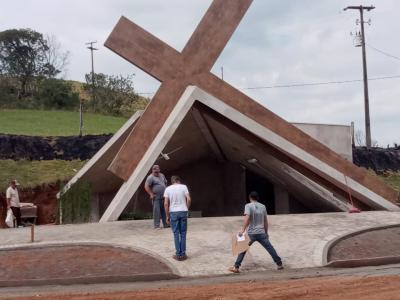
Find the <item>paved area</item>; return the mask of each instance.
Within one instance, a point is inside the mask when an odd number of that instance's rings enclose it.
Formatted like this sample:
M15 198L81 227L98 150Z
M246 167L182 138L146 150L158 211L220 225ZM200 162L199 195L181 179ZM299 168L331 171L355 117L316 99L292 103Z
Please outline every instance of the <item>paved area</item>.
M233 264L234 258L231 253L231 234L239 229L242 223L242 217L224 217L220 218L202 218L189 220L187 247L189 259L183 262L177 262L172 259L173 249L172 233L170 229L153 230L151 220L56 226L36 226L36 244L73 243L91 242L123 246L139 250L159 258L168 264L178 276L209 276L227 274L227 268ZM321 266L323 262L322 256L325 245L334 238L354 231L373 227L400 223L400 212L364 212L359 214L339 213L315 214L283 215L270 216L270 237L271 241L284 261L287 268L304 268ZM269 256L260 245L254 244L245 259L243 266L243 271L249 270L256 271L270 270L276 268ZM27 245L30 238L30 228L2 230L0 237L0 248Z
M330 249L328 255L328 261L358 259L363 259L383 257L393 257L400 256L400 227L389 228L381 229L365 232L341 240L332 247Z

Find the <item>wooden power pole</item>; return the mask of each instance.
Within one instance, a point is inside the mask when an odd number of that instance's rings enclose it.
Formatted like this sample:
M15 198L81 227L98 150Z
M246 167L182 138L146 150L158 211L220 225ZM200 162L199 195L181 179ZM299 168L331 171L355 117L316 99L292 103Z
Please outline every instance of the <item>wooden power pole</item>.
M94 63L93 52L98 49L93 47L93 44L97 43L97 41L92 41L85 44L90 46L86 47L91 51L91 71L92 91L92 103L96 102L95 101L95 82ZM79 136L82 136L83 122L83 104L81 99L80 104L80 125Z
M362 51L363 73L364 90L365 118L365 126L366 144L367 148L370 148L372 143L371 139L370 112L369 111L369 101L368 82L367 67L366 52L365 45L366 47L365 39L364 24L367 22L364 22L364 10L369 11L376 8L373 6L365 6L359 5L361 6L349 6L343 9L346 10L350 9L355 10L359 10L360 14L361 36L360 35Z

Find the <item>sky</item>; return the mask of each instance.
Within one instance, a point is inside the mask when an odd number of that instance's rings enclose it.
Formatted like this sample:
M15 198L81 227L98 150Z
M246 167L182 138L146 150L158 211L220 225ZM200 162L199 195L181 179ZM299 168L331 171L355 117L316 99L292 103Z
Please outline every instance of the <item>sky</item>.
M353 120L356 130L364 130L364 99L362 82L284 87L275 87L285 85L332 82L362 79L362 59L360 47L354 47L354 37L349 33L361 30L355 23L359 16L358 10L342 11L348 5L376 5L376 9L365 13L365 21L371 20L371 25L366 25L366 36L369 79L400 75L400 49L398 13L398 0L380 0L373 3L360 0L255 0L211 71L219 77L223 66L225 80L288 121L293 122L340 124L349 125ZM181 51L210 4L211 0L17 0L1 0L0 31L13 28L31 28L44 34L55 35L63 49L70 51L70 62L64 78L84 81L84 75L90 72L90 54L84 43L97 40L95 56L95 71L111 75L133 75L134 87L138 93L151 97L160 83L102 45L122 14L176 49ZM400 142L400 78L369 80L370 106L372 139L382 146ZM399 59L388 56L374 49L382 51Z

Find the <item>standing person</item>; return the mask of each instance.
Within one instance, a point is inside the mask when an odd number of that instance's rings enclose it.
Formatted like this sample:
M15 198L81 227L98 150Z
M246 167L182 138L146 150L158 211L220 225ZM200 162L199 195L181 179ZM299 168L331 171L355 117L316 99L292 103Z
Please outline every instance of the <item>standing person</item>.
M160 172L160 168L157 164L152 167L152 172L146 179L144 188L149 195L152 202L153 207L153 211L154 229L160 229L160 217L164 228L169 227L166 221L166 216L164 206L164 193L167 183L165 176Z
M245 217L243 226L239 232L239 236L242 236L246 230L250 239L249 245L253 244L256 241L260 243L269 253L276 264L278 270L282 270L283 268L282 260L278 255L276 251L270 242L268 238L268 224L266 206L258 202L259 198L258 193L253 191L249 195L250 203L246 204L244 213ZM238 256L234 266L229 269L232 273L240 273L239 269L243 260L245 256L246 252L241 252Z
M20 184L15 180L10 180L10 185L6 191L7 210L10 209L12 210L13 214L16 219L18 227L22 227L21 216L20 204L19 195L17 187Z
M171 183L173 184L166 188L164 193L165 203L165 209L167 217L167 222L172 224L171 225L174 236L174 241L176 253L173 258L180 261L187 259L186 250L186 240L187 226L188 210L191 204L191 198L187 186L183 184L178 176L171 176Z

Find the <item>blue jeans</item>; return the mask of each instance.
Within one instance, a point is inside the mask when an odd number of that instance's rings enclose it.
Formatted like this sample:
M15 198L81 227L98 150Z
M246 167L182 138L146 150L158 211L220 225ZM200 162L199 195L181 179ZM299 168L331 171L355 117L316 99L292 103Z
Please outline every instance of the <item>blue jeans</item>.
M160 218L161 218L163 225L164 228L167 227L166 219L166 215L164 205L164 199L163 195L160 196L158 195L157 194L153 200L153 214L154 228L156 228L160 227Z
M181 211L177 212L170 212L170 216L171 226L174 236L174 240L176 252L176 256L180 257L186 255L186 240L187 224L188 212L186 211Z
M271 256L273 260L278 266L282 265L282 262L276 251L270 242L267 235L265 234L248 234L250 239L249 246L250 246L256 241L260 243L268 252ZM235 263L235 267L238 268L240 267L246 253L246 251L239 254Z

